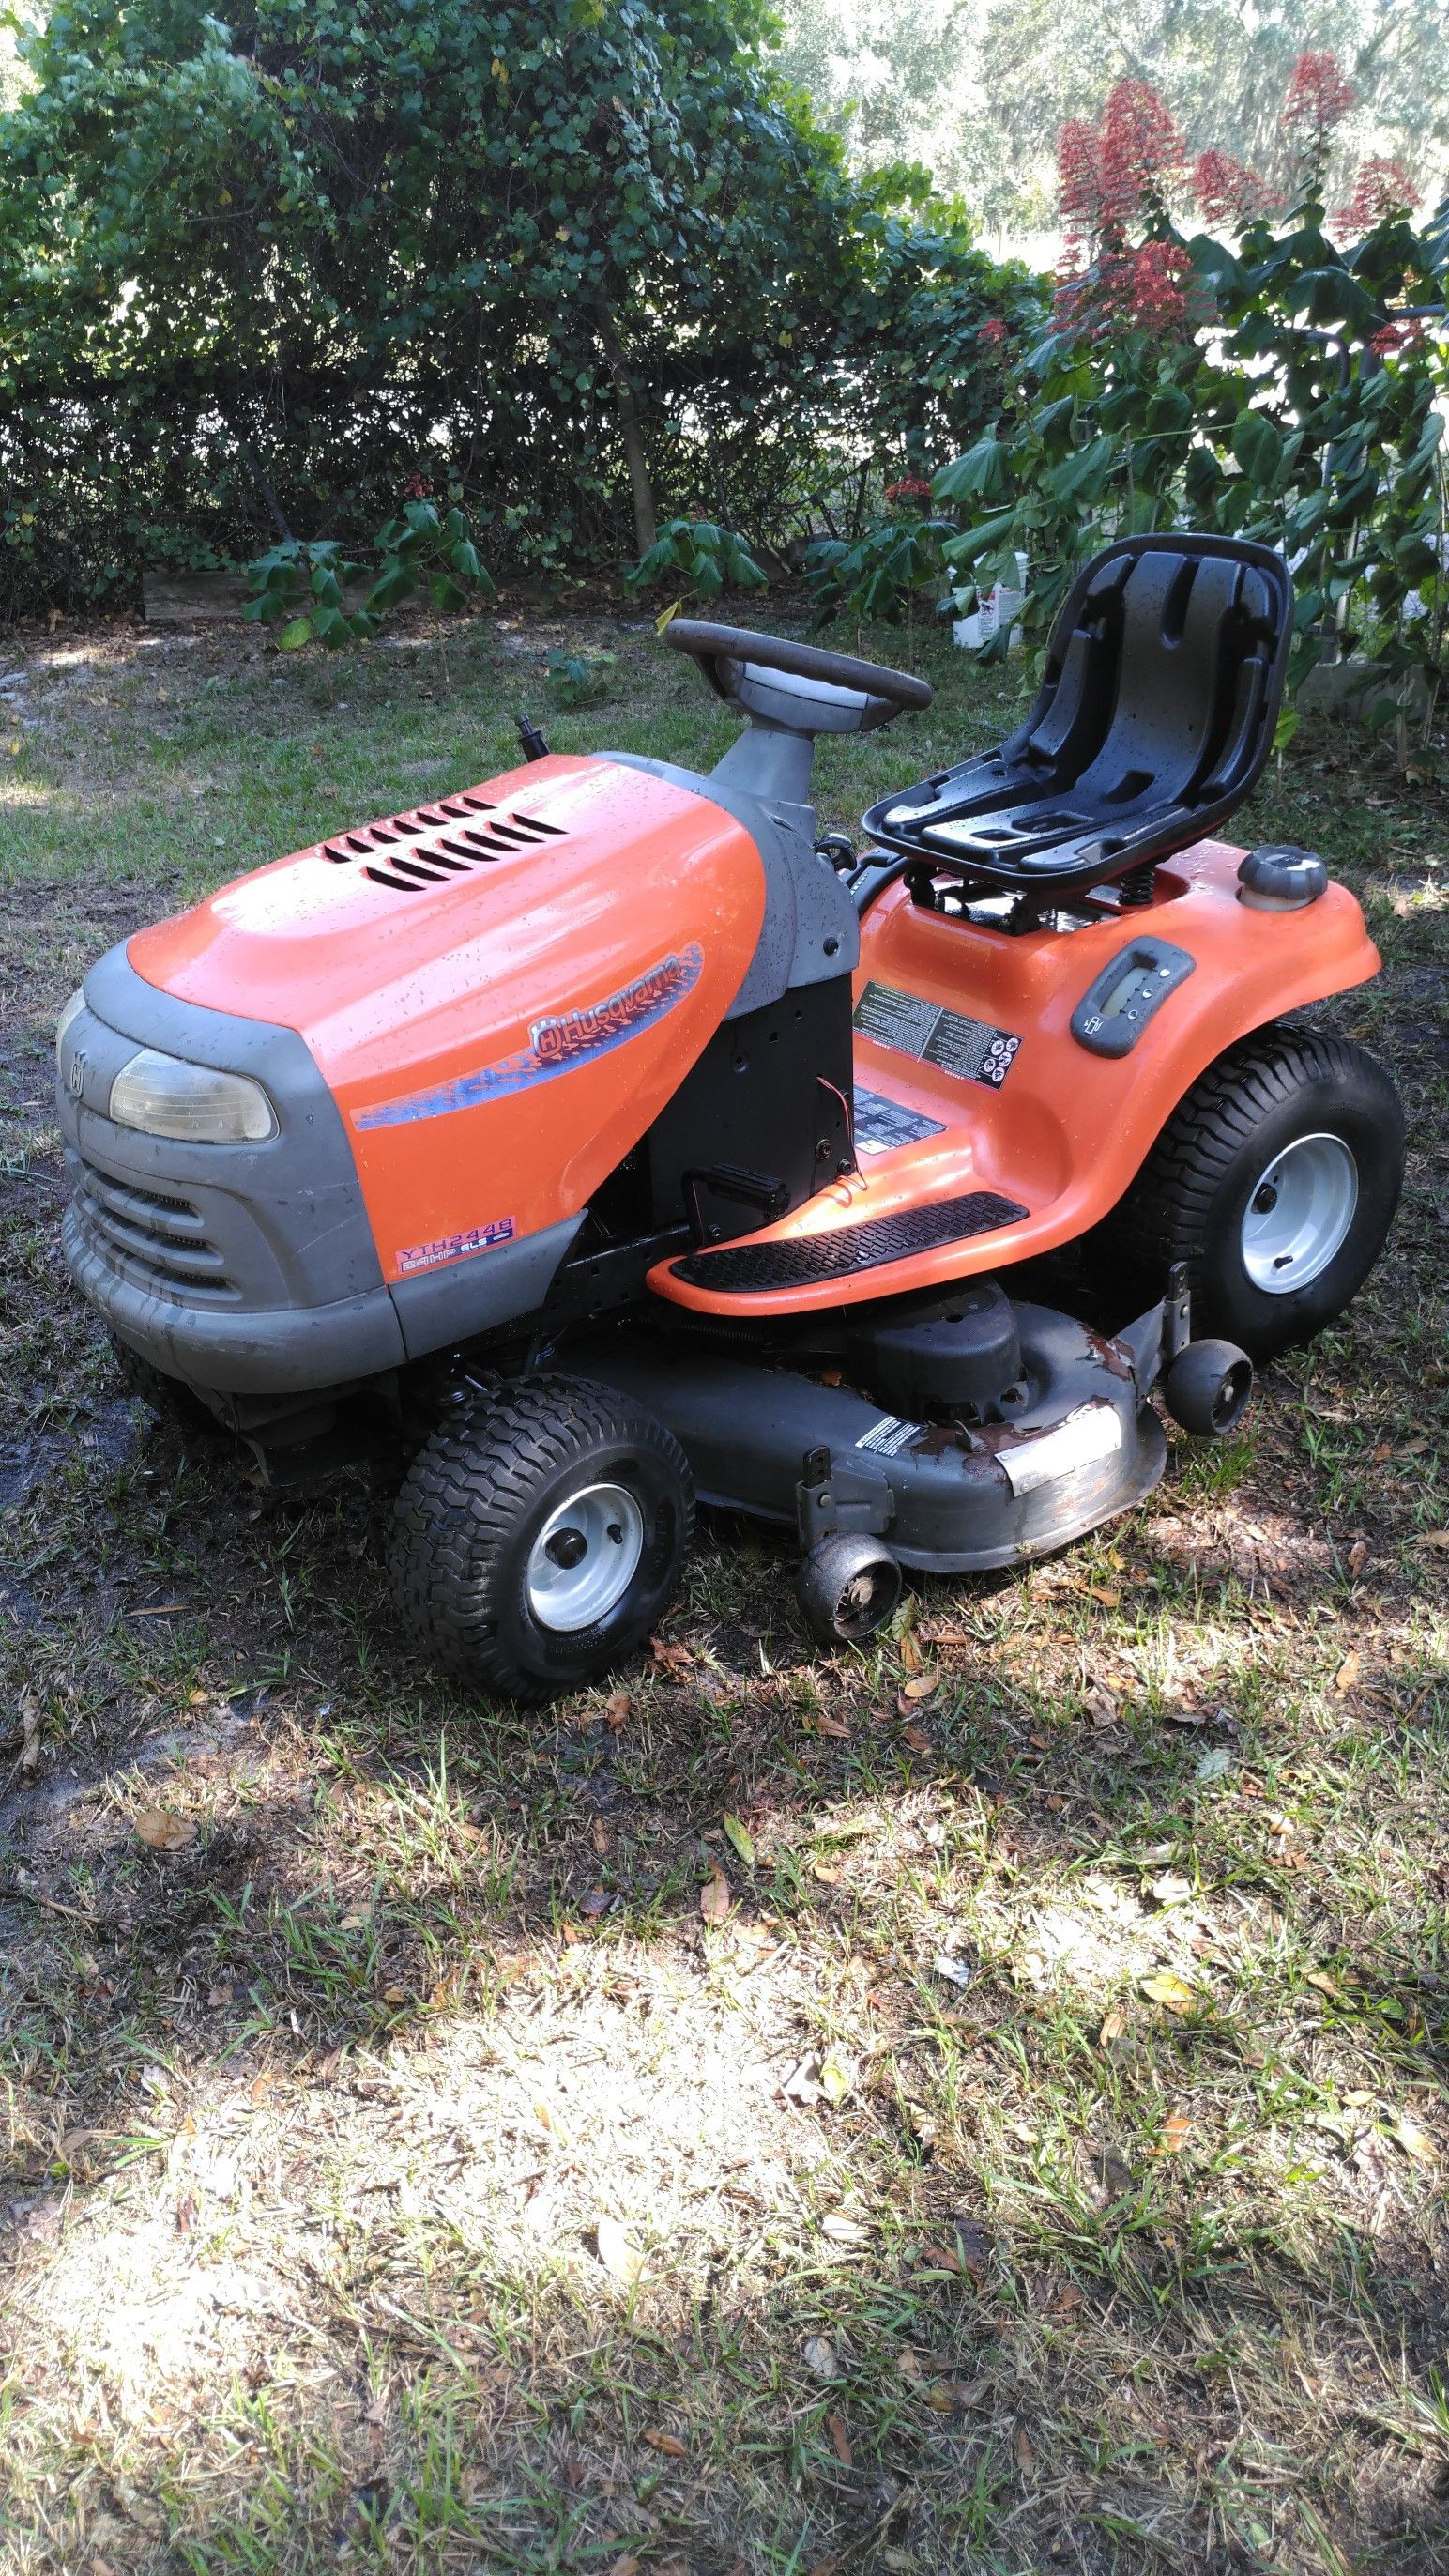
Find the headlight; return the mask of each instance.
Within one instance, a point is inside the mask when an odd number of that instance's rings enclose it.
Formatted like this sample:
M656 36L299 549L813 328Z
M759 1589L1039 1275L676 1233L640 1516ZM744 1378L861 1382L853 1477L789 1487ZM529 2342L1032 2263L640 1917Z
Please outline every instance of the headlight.
M270 1100L259 1084L247 1077L189 1063L148 1048L133 1055L114 1078L109 1098L110 1119L147 1133L186 1142L241 1143L263 1141L279 1132Z
M55 1042L58 1064L65 1035L76 1017L85 1005L84 987L75 989L62 1009L56 1027Z

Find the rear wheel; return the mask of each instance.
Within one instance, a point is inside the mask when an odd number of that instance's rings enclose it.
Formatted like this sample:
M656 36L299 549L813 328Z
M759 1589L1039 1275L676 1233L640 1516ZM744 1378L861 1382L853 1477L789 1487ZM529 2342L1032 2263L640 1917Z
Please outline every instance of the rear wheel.
M1271 1026L1229 1051L1192 1087L1167 1125L1134 1184L1094 1237L1095 1260L1104 1285L1146 1298L1162 1293L1172 1264L1187 1264L1194 1334L1223 1336L1260 1361L1312 1337L1338 1316L1362 1284L1383 1248L1400 1195L1404 1158L1404 1117L1393 1082L1372 1057L1348 1041Z
M621 1660L655 1625L676 1587L693 1526L693 1487L685 1455L668 1429L626 1399L591 1382L550 1377L518 1382L438 1428L416 1455L397 1499L390 1558L395 1604L416 1645L451 1674L473 1687L522 1700L539 1700L577 1688Z

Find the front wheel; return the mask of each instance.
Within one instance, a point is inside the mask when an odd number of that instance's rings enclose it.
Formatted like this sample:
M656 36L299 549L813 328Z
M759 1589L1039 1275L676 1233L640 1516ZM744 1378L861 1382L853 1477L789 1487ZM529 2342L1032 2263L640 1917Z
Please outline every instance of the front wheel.
M614 1665L646 1636L672 1598L693 1529L693 1488L688 1463L674 1436L648 1413L602 1385L561 1377L542 1377L504 1386L487 1405L469 1409L435 1430L413 1461L396 1503L390 1561L395 1604L416 1645L452 1675L475 1688L527 1702L577 1689Z
M1098 1231L1094 1248L1103 1285L1150 1296L1161 1294L1173 1263L1187 1264L1194 1333L1223 1337L1260 1361L1313 1337L1343 1312L1383 1250L1399 1198L1404 1168L1404 1119L1392 1079L1372 1057L1349 1041L1271 1026L1230 1050L1191 1088L1162 1132L1135 1183Z

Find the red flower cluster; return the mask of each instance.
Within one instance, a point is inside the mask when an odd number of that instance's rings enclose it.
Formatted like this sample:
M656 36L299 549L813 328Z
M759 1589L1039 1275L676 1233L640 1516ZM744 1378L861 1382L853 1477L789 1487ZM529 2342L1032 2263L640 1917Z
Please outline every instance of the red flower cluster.
M1069 257L1088 258L1098 244L1119 242L1135 218L1163 219L1169 199L1182 185L1186 168L1183 138L1160 96L1145 83L1122 78L1110 92L1099 129L1083 118L1065 122L1058 137L1059 209Z
M1058 138L1059 215L1064 229L1066 251L1074 257L1085 257L1101 229L1102 197L1099 136L1095 127L1086 119L1070 119L1061 126Z
M1352 196L1340 216L1341 223L1355 233L1366 233L1391 214L1414 211L1420 201L1420 193L1397 160L1372 156L1360 164Z
M1209 317L1186 254L1177 244L1150 240L1134 249L1107 250L1091 276L1058 281L1052 316L1057 329L1082 329L1095 340L1105 340L1129 331L1141 331L1159 340L1184 339Z
M1122 229L1136 216L1164 212L1168 198L1181 186L1186 169L1182 135L1159 95L1145 83L1124 78L1115 84L1108 98L1101 129L1100 148L1101 217L1103 230Z
M1418 353L1427 345L1427 334L1424 321L1416 316L1390 317L1369 343L1370 351L1381 358Z
M1334 53L1306 51L1298 56L1283 112L1284 124L1305 128L1310 152L1319 157L1335 126L1357 102L1357 94L1343 74Z
M1274 210L1277 201L1272 190L1260 176L1227 153L1210 148L1197 156L1192 175L1193 194L1208 222L1232 225L1235 230L1243 231L1257 217Z
M932 496L932 488L930 482L918 476L907 475L886 488L884 496L887 503L904 503L915 504L929 502Z
M991 317L981 325L977 335L979 343L992 355L998 354L1003 348L1009 336L1006 324L998 317Z
M432 497L432 484L419 474L415 473L404 482L403 491L406 498L414 500L422 500Z

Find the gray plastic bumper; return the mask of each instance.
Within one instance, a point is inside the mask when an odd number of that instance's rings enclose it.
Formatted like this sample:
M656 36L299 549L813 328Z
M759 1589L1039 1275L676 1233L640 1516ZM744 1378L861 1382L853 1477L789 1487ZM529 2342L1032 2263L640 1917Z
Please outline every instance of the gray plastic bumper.
M389 1287L383 1278L345 1125L316 1063L298 1032L179 1001L137 975L118 946L85 978L85 1006L67 1028L58 1078L58 1112L74 1194L62 1233L65 1258L78 1287L124 1342L169 1376L225 1393L287 1397L369 1378L514 1318L541 1303L580 1218ZM107 1110L114 1076L142 1044L192 1062L244 1073L261 1083L277 1113L279 1134L257 1145L184 1144L112 1123Z

